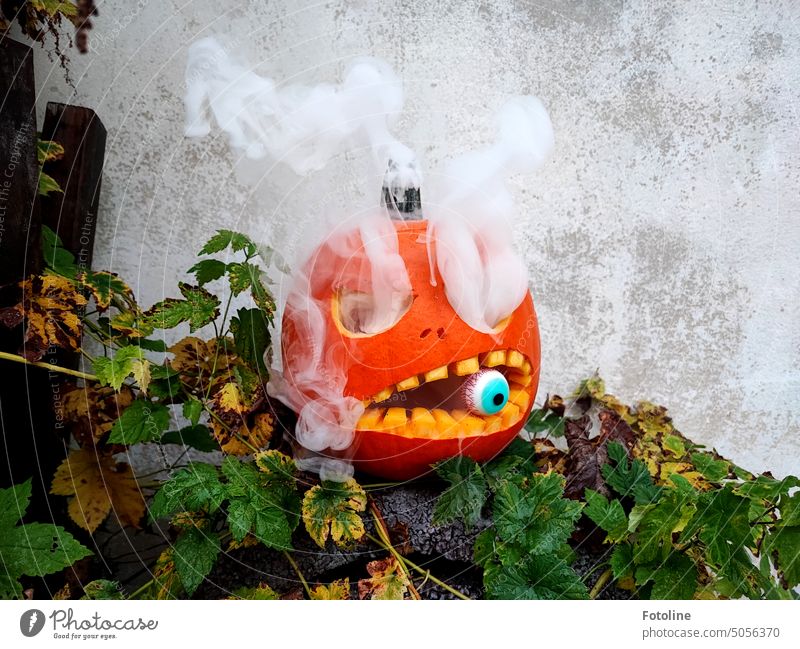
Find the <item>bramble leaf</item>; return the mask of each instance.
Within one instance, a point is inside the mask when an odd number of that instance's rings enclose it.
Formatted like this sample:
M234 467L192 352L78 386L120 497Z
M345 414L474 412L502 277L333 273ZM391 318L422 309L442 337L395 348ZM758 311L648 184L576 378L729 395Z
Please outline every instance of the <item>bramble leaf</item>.
M608 485L621 496L632 496L637 504L646 504L657 500L660 492L660 488L653 484L652 478L644 463L637 459L629 462L627 453L622 445L616 442L608 443L608 457L614 464L603 465L601 471Z
M511 561L490 566L485 574L485 584L487 597L491 599L519 600L584 599L588 599L588 593L585 586L575 572L565 561L555 554L538 555L525 555L518 561Z
M212 254L223 251L230 246L234 252L244 250L247 256L253 256L256 252L256 246L248 236L226 229L220 229L203 247L198 255L205 255Z
M607 533L606 542L616 543L626 538L628 534L628 522L626 514L619 500L610 501L601 494L587 488L585 492L586 506L583 511L595 524Z
M304 497L302 505L302 516L307 532L320 548L324 547L329 536L337 546L345 547L362 538L365 533L364 523L360 515L366 509L367 501L366 493L353 478L345 482L324 481L308 490Z
M449 483L449 487L442 493L436 503L433 515L433 525L440 525L448 524L458 519L463 520L465 525L468 529L476 524L480 518L482 509L486 501L487 495L487 481L479 465L473 460L465 456L456 456L439 463L435 466L436 472L441 478Z
M171 479L164 483L154 497L150 507L150 517L153 521L178 511L192 511L205 510L211 513L217 510L225 497L225 489L220 481L216 466L204 463L194 462L176 473Z
M664 562L656 565L641 566L636 569L635 577L637 586L642 586L650 581L654 582L650 595L650 599L660 600L669 599L687 600L692 598L698 587L697 569L693 561L685 554L673 552Z
M176 571L187 594L192 595L203 580L210 572L216 562L220 549L220 540L218 535L212 531L195 527L189 527L183 531L175 542L174 553L174 559Z
M511 543L519 543L529 554L546 554L555 552L568 540L581 513L582 504L563 497L564 479L560 475L554 473L546 475L536 474L531 477L528 485L523 487L511 482L506 482L497 489L494 500L493 513L495 526L500 537L505 541Z

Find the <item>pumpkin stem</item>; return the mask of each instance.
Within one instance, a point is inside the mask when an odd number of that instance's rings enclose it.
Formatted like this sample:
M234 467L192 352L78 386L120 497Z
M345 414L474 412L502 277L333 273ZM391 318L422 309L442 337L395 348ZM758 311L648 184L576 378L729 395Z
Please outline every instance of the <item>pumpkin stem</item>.
M387 169L383 182L381 200L382 206L387 209L391 218L401 220L422 220L421 205L420 176L416 161L400 164L391 159L388 162Z

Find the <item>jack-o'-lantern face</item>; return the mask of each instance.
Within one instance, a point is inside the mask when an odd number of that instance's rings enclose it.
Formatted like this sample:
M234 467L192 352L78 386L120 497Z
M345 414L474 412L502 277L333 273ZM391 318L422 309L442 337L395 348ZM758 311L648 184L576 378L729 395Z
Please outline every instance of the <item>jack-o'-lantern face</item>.
M325 336L324 362L331 373L345 371L344 394L362 400L366 409L357 424L354 442L347 454L359 470L390 479L409 479L430 471L430 464L452 456L465 455L479 461L490 459L504 448L520 430L531 410L539 379L540 346L537 322L530 294L488 334L474 330L455 313L446 296L441 277L436 273L436 285L432 285L426 240L427 221L394 221L399 247L411 285L411 292L385 311L392 316L376 319L363 255L345 258L326 245L318 250L310 263L309 279L314 300L329 307L323 309ZM284 315L282 339L285 377L291 382L293 374L293 347L303 344L308 324L300 320L308 316L292 309L290 300Z

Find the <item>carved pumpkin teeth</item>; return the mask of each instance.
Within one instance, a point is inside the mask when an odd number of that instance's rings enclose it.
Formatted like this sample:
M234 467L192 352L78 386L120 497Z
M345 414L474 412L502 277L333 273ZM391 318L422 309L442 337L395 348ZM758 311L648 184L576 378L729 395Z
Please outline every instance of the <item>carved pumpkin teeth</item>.
M357 423L356 428L358 430L377 430L382 428L382 421L387 410L383 408L375 408L366 410Z
M393 407L388 409L383 421L384 428L389 429L404 427L407 422L407 416L405 408Z
M517 384L523 387L527 387L532 381L532 377L530 374L526 374L515 372L511 372L506 375L506 377L508 380Z
M440 433L444 434L448 433L451 429L457 425L456 421L447 411L440 409L434 409L432 412L434 418L436 422L437 428Z
M391 397L394 391L392 387L388 387L374 395L373 400L375 403L379 403L385 401Z
M448 368L446 365L429 371L424 374L424 379L426 383L448 378L449 374L448 372Z
M520 411L525 411L530 403L530 397L527 391L523 389L511 389L509 392L509 401L519 407Z
M454 373L459 376L465 376L473 374L479 370L480 366L479 361L477 356L475 356L470 358L458 361L454 364Z
M525 360L524 356L519 352L515 350L509 350L507 356L506 361L506 365L513 368L520 368L524 365Z
M396 388L398 392L400 392L414 388L419 387L420 383L418 376L414 376L404 380L396 384Z
M425 408L413 408L411 415L411 421L412 427L416 429L416 432L422 434L426 433L430 434L436 431L436 421L432 413Z
M506 358L507 354L505 350L495 350L487 353L484 357L482 364L486 367L494 367L506 364Z

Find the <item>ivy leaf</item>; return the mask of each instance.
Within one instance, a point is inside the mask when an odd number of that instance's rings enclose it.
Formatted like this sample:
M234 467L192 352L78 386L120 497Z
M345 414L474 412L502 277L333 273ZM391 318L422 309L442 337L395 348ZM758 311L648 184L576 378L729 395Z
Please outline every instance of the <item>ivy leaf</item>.
M692 462L698 471L708 480L712 482L719 483L728 476L730 469L730 463L724 460L715 460L712 455L705 453L692 453L691 458Z
M78 525L92 534L112 511L121 526L138 527L145 510L145 502L141 490L129 465L125 463L117 463L110 453L100 454L93 447L72 450L67 457L58 467L53 478L50 492L55 495L69 496L68 511L70 518Z
M787 589L794 589L800 582L800 526L782 527L767 534L764 543L765 550L769 553L773 553L776 559L775 564L781 577L783 587Z
M467 530L479 521L487 496L487 481L479 465L473 460L465 456L457 456L438 463L435 467L437 474L450 485L441 495L437 501L433 515L433 525L440 525L448 524L458 519L463 520Z
M212 514L217 510L225 497L225 489L220 481L216 467L209 464L193 462L179 471L168 481L164 483L153 499L150 509L150 517L153 521L178 511L194 511L205 510Z
M521 544L529 554L544 554L553 553L565 543L572 533L576 521L580 515L582 505L577 502L563 498L563 479L559 474L552 473L547 475L537 474L532 476L527 487L523 488L512 482L507 482L497 489L494 500L493 513L495 526L500 537L507 542Z
M49 524L33 523L22 525L16 525L17 521L26 513L31 493L31 479L23 483L6 489L0 489L0 504L3 508L0 517L0 596L6 598L21 597L22 589L17 580L22 576L42 576L61 570L92 553L60 526Z
M203 288L180 282L178 288L185 299L168 298L152 306L144 315L144 321L151 327L161 329L168 329L173 328L184 322L189 322L191 333L208 324L220 315L219 309L220 303L218 298Z
M176 571L186 592L191 596L209 573L214 566L220 550L220 540L218 535L208 530L195 527L189 527L183 531L175 542L174 557Z
M179 430L167 432L160 439L160 444L177 444L191 447L203 452L207 452L218 451L220 447L210 430L207 426L198 424L198 425L184 427Z
M546 554L540 555L528 554L519 561L504 563L489 570L485 577L486 596L491 599L518 600L589 599L587 589L573 569L556 554Z
M674 552L663 563L652 566L641 566L636 569L635 577L637 586L641 586L651 581L654 582L650 595L650 599L661 600L685 600L692 599L698 586L698 580L697 569L693 561L685 554Z
M366 566L371 578L358 580L358 591L360 599L388 600L403 600L407 594L410 582L407 576L393 556L382 560L371 561Z
M606 542L616 543L628 537L628 523L627 516L619 500L610 501L603 495L587 488L585 492L586 506L583 511L595 524L607 533Z
M223 251L230 246L234 252L244 250L248 257L254 255L257 250L256 246L248 236L226 229L220 229L202 248L199 255L205 255L212 254Z
M363 489L353 478L345 482L324 481L308 490L304 497L302 505L302 516L305 527L310 536L321 548L325 547L326 540L330 537L338 547L345 547L362 538L366 532L360 513L366 510L367 498Z
M699 538L705 545L709 560L720 567L729 563L735 553L751 541L753 532L749 520L749 500L733 493L732 487L728 485L722 489L702 494L698 503L697 514L683 532L681 542L687 541L695 534L699 532Z
M563 417L559 417L550 410L544 409L532 410L530 415L524 426L526 430L534 435L544 434L551 437L563 437L565 430L565 421Z
M676 490L664 490L662 497L656 504L636 505L631 512L629 519L629 530L636 533L637 537L634 546L634 558L637 564L653 563L658 557L660 549L662 556L667 556L672 549L672 535L685 529L698 508L689 496Z
M80 598L83 600L123 600L125 597L120 585L118 582L104 579L97 579L83 586L84 592L84 596Z
M637 504L647 504L657 500L660 492L660 488L653 484L652 478L645 464L636 458L629 462L627 453L622 445L616 442L610 442L607 447L609 459L613 462L613 466L608 464L602 467L603 476L609 486L622 496L632 496Z
M267 319L263 311L259 309L249 309L241 308L231 320L230 327L233 335L237 355L247 363L262 376L266 376L267 370L264 360L264 354L270 342L270 336Z
M227 266L223 261L211 259L200 261L187 271L195 274L198 285L202 286L210 282L220 278L225 274Z
M107 443L130 445L142 442L149 442L158 440L164 432L168 429L170 421L170 413L166 406L159 403L138 399L125 409L120 417L113 425Z
M349 578L336 580L328 584L322 584L315 586L312 590L310 595L312 600L344 600L349 599L350 591Z

